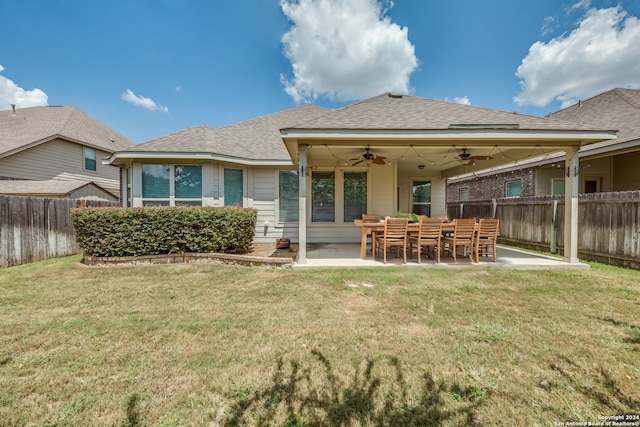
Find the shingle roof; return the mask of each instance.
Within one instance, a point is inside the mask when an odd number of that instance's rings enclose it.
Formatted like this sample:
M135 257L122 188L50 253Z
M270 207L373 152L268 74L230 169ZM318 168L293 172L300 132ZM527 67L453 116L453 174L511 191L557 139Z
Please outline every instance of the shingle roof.
M305 105L291 109L221 128L213 129L205 125L196 126L128 148L122 152L169 152L192 153L210 153L252 160L291 160L282 140L279 130L318 117L328 112L324 108L312 105Z
M316 119L294 126L293 129L319 130L326 129L361 130L378 130L382 129L395 130L439 130L448 129L452 125L518 125L518 129L525 130L587 130L602 131L603 129L582 124L513 113L509 112L405 95L395 95L386 93L369 99L334 110Z
M35 144L57 136L79 142L110 153L133 146L133 142L81 111L75 107L68 106L58 107L46 106L41 107L17 108L15 115L12 110L0 111L0 155L16 152Z
M609 145L613 145L635 140L640 140L640 90L616 88L564 109L550 115L551 118L609 128L618 130L617 140L602 142L585 147L585 149L591 149Z
M92 182L87 180L70 180L66 181L56 180L34 181L26 180L0 180L0 194L23 194L46 195L67 195L76 190L88 185L92 185L109 194L115 197L113 194Z

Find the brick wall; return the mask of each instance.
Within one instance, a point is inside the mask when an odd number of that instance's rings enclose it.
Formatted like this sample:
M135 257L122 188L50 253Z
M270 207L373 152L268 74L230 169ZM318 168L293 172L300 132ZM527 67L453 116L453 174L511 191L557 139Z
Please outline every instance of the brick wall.
M460 189L464 188L468 189L469 195L469 200L492 199L506 197L506 182L520 181L522 185L522 197L528 197L535 196L535 168L524 169L502 173L496 175L475 177L466 180L453 183L447 183L447 201L450 202L460 201Z

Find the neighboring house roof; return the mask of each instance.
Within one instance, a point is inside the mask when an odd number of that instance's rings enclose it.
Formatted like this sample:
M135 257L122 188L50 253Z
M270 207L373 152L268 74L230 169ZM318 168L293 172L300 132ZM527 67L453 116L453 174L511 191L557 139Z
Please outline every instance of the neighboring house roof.
M256 162L267 161L290 162L290 158L281 138L280 129L316 118L326 113L327 109L309 104L225 127L213 129L205 125L196 126L131 147L112 156L112 162L116 158L133 158L151 153L170 154L175 158L180 155L199 154L206 154L224 160Z
M637 151L640 146L640 90L616 88L575 104L550 115L548 118L576 123L580 126L587 125L617 130L617 138L587 145L580 148L580 156L583 157L616 155L631 151ZM565 157L564 153L560 152L523 160L513 164L506 165L483 171L478 171L474 174L465 174L451 180L453 182L473 178L479 174L488 175L531 166L561 161Z
M62 138L111 153L128 148L134 143L75 107L67 106L58 107L50 106L43 106L39 107L18 108L14 111L10 110L0 111L0 158L5 157L55 138Z
M587 155L589 151L608 147L612 149L623 146L628 146L627 142L636 141L636 146L640 144L640 90L616 88L564 109L550 115L551 118L596 126L604 126L618 130L617 139L612 141L605 141L587 146L582 149Z
M86 186L90 186L94 187L116 199L117 196L96 184L91 181L85 180L73 180L67 181L49 180L41 181L19 180L0 180L0 194L11 195L24 195L45 197L48 196L58 197L70 194Z
M405 95L397 95L387 93L328 112L315 120L306 121L291 128L297 130L317 130L330 129L353 130L443 130L465 128L484 129L482 128L513 129L516 125L518 130L560 130L595 131L602 132L602 128L558 120L507 112L503 111Z

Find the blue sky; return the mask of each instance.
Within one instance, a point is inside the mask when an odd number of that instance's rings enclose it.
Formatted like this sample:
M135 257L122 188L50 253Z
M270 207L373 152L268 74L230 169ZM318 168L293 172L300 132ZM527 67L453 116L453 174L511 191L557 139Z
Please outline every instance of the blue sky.
M532 1L496 0L382 0L247 0L229 1L183 0L2 0L0 6L3 28L0 50L0 110L38 105L74 105L138 144L199 124L220 127L308 103L334 108L388 91L408 93L417 96L542 116L615 87L640 88L640 3L636 0L538 0Z

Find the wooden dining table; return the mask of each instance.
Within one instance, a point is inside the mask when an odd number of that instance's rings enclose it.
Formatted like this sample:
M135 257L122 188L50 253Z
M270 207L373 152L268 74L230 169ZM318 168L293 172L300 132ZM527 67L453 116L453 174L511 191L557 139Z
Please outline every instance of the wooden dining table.
M375 235L379 232L384 232L384 220L376 222L365 222L361 219L355 219L354 224L359 227L361 227L361 244L360 259L366 259L367 236L372 236L372 245L374 245ZM419 230L419 222L409 222L408 224L407 233L413 233L417 234ZM454 230L454 222L449 223L443 223L442 228L443 233L452 233Z

